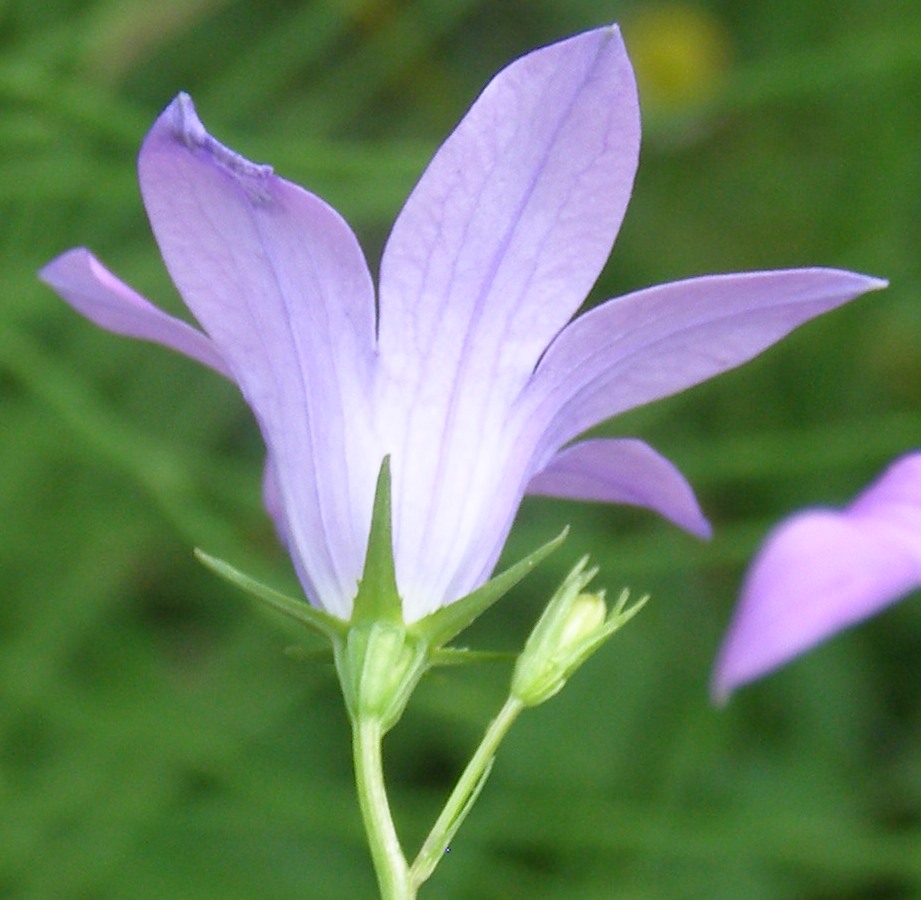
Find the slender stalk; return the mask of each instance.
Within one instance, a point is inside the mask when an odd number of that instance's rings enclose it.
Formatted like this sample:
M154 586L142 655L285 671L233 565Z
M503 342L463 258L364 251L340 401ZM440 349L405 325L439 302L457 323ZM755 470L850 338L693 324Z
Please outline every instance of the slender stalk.
M357 791L359 802L382 900L415 900L416 888L409 877L409 870L395 829L386 792L382 762L382 745L383 731L380 720L374 717L361 717L353 721L353 752Z
M476 800L491 770L497 748L524 707L520 700L511 695L489 726L479 746L461 776L447 801L443 810L425 841L410 869L409 876L414 890L428 879L443 856L457 831Z

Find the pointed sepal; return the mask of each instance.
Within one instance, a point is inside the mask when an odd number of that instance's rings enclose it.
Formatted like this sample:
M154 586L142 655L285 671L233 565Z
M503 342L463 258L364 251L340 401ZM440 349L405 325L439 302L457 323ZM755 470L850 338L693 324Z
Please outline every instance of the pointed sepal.
M402 604L397 587L393 554L392 531L390 456L385 456L382 462L376 486L371 525L364 567L354 602L350 624L355 625L362 623L381 622L403 623Z
M425 639L433 648L442 647L454 638L519 582L563 543L568 534L568 526L560 534L519 561L468 595L432 613L410 626L411 630Z
M431 668L468 665L478 663L488 663L497 662L508 663L515 661L515 653L500 651L486 651L472 650L468 648L442 647L431 652Z
M347 623L304 602L291 597L268 586L235 568L228 563L210 555L196 547L195 555L206 567L247 594L262 607L296 622L312 632L333 640L345 633Z

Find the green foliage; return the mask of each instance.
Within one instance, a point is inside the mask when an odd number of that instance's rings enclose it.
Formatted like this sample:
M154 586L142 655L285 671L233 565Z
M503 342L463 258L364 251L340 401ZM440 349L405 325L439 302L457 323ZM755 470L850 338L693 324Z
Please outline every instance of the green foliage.
M592 299L699 272L809 264L839 265L890 278L893 287L820 320L743 370L604 426L604 433L643 436L685 468L714 522L716 537L706 546L637 511L527 501L500 569L572 523L567 545L474 625L475 646L516 650L559 580L585 552L601 567L597 586L652 594L656 601L549 706L525 718L508 739L482 798L439 869L432 895L445 898L868 897L921 895L921 607L917 597L745 692L720 713L707 702L708 673L746 561L770 522L803 504L843 502L897 453L917 444L921 414L921 25L912 4L842 0L686 3L724 56L694 63L697 91L671 94L644 3L594 0L316 0L245 3L226 0L51 0L0 5L0 517L0 896L30 898L290 898L374 895L351 779L347 727L331 664L288 659L284 639L191 556L198 545L298 597L290 568L259 506L261 446L245 406L230 385L167 352L97 332L37 283L34 270L62 249L86 243L135 287L174 313L182 311L144 222L133 166L140 141L158 111L183 88L217 137L326 197L354 223L373 261L401 202L430 153L493 72L524 50L616 17L636 53L647 126L640 175L620 241ZM396 815L413 851L507 685L508 666L440 668L424 680L389 744ZM699 40L690 26L668 31L669 41Z

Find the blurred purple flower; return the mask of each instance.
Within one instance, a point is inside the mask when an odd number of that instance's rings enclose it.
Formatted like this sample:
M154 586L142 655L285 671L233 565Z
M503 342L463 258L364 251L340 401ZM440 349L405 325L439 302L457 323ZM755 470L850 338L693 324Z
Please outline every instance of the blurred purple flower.
M169 272L204 334L159 311L112 275L85 249L70 250L40 273L73 307L106 329L167 345L225 374L238 384L258 420L268 451L264 496L312 603L348 619L366 551L376 478L384 455L391 454L394 557L405 618L409 623L468 593L489 577L525 492L648 506L694 534L710 532L689 485L672 465L640 441L604 439L571 444L583 431L616 414L682 390L750 359L805 321L884 284L877 280L837 270L811 269L704 277L643 290L607 302L569 323L609 256L631 192L639 151L639 112L633 73L616 26L582 34L524 56L497 75L434 157L398 217L383 254L376 307L371 276L355 237L342 218L319 198L222 146L204 130L187 95L179 95L157 120L140 150L139 177L146 210Z
M717 701L724 701L734 689L763 675L843 629L874 615L921 586L921 453L913 453L893 462L881 477L842 510L817 509L800 512L781 524L768 538L747 575L740 602L718 658L712 690Z

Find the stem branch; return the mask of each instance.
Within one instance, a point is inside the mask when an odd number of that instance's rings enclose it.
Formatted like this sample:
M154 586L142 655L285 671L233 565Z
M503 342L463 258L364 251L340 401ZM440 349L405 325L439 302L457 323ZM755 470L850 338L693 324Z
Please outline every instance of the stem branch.
M454 836L476 800L492 768L497 748L524 707L518 699L510 695L498 714L489 725L479 746L465 769L448 799L443 810L421 848L409 872L411 883L416 888L428 879L443 856Z

